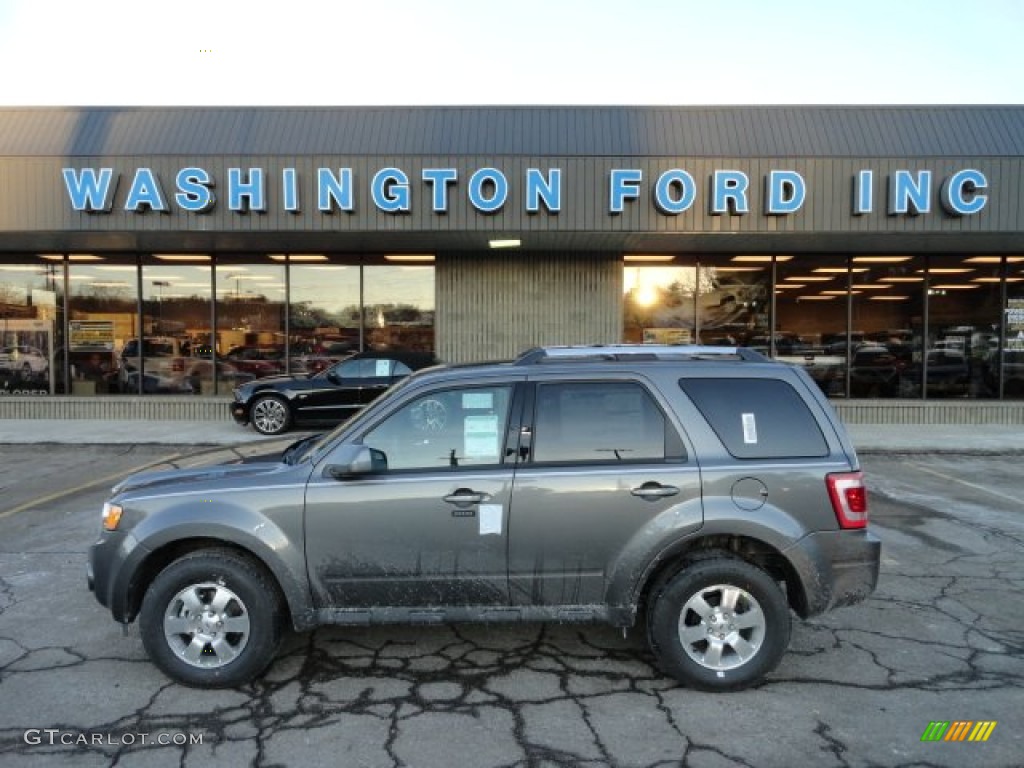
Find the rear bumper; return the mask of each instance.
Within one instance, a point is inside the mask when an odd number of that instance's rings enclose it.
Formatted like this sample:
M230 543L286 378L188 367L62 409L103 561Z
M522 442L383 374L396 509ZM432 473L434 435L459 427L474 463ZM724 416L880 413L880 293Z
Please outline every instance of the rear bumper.
M867 598L876 588L880 566L881 541L868 530L818 531L801 539L783 553L798 572L803 589L802 599L797 601L799 614L805 617L822 613L831 609L860 602Z

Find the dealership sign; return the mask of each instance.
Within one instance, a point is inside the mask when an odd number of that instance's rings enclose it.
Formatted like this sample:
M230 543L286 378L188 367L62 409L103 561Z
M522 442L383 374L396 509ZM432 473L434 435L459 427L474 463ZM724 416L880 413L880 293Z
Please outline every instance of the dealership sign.
M520 203L527 213L559 214L565 201L561 168L527 168L522 178L512 180L500 168L482 167L464 177L455 168L424 168L417 179L398 167L379 168L363 185L357 185L352 168L318 168L313 179L303 182L296 168L284 168L276 180L282 211L297 214L313 204L320 213L355 212L358 196L363 195L381 212L396 214L410 213L418 196L436 215L448 214L454 196L461 193L480 214L496 214L507 206L517 183ZM703 194L709 214L742 216L751 212L755 201L766 216L789 216L800 212L808 195L808 183L798 171L787 169L769 170L756 184L746 172L730 169L715 170L699 182L690 171L674 167L649 177L639 168L615 168L607 172L603 194L606 214L618 215L648 199L663 216L676 216L693 208ZM113 168L63 168L64 185L74 211L109 214L117 203L124 211L134 213L179 211L198 214L214 210L220 185L209 171L198 166L179 169L170 184L148 167L135 168L122 200L116 196L122 177ZM852 215L866 215L882 207L889 216L929 214L935 199L950 216L977 215L988 203L986 174L976 169L961 169L938 180L930 170L895 170L876 183L874 170L861 170L852 177ZM261 167L227 169L223 190L228 209L236 213L267 212L270 175Z

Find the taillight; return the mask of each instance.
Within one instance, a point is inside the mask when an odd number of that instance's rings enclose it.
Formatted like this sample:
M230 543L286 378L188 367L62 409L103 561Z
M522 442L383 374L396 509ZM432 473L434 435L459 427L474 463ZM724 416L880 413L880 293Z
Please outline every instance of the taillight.
M867 491L864 481L862 471L852 473L839 473L827 475L826 482L833 509L841 528L846 529L866 528L868 520L868 508Z

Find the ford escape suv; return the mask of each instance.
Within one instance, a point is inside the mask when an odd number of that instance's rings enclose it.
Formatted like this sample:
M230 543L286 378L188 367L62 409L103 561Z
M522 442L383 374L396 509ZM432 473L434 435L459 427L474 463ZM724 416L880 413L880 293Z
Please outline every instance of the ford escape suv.
M777 665L789 642L791 611L803 618L864 599L876 587L881 545L867 529L867 495L855 450L831 406L806 372L736 347L616 346L534 348L511 362L429 368L411 375L335 431L299 442L276 461L135 474L118 485L103 510L100 538L90 549L88 584L118 622L139 620L143 643L153 661L171 678L193 687L233 686L253 679L272 662L284 629L309 630L322 625L483 621L603 621L622 628L642 626L662 670L691 687L721 692L755 684Z

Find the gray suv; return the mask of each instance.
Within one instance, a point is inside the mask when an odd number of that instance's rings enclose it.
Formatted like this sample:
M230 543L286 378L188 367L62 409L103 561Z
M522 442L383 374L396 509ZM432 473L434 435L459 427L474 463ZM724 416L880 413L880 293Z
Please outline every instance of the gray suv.
M603 621L619 627L643 626L658 663L669 675L694 688L724 692L755 684L776 666L790 641L790 610L803 617L862 600L876 587L881 545L867 529L867 493L853 446L829 403L806 372L742 348L623 346L535 348L513 362L430 368L412 375L333 432L299 442L276 461L137 474L118 484L103 510L102 533L90 552L88 584L118 622L140 621L142 640L152 660L173 679L196 687L233 686L253 679L273 661L283 630L335 625L485 621Z

